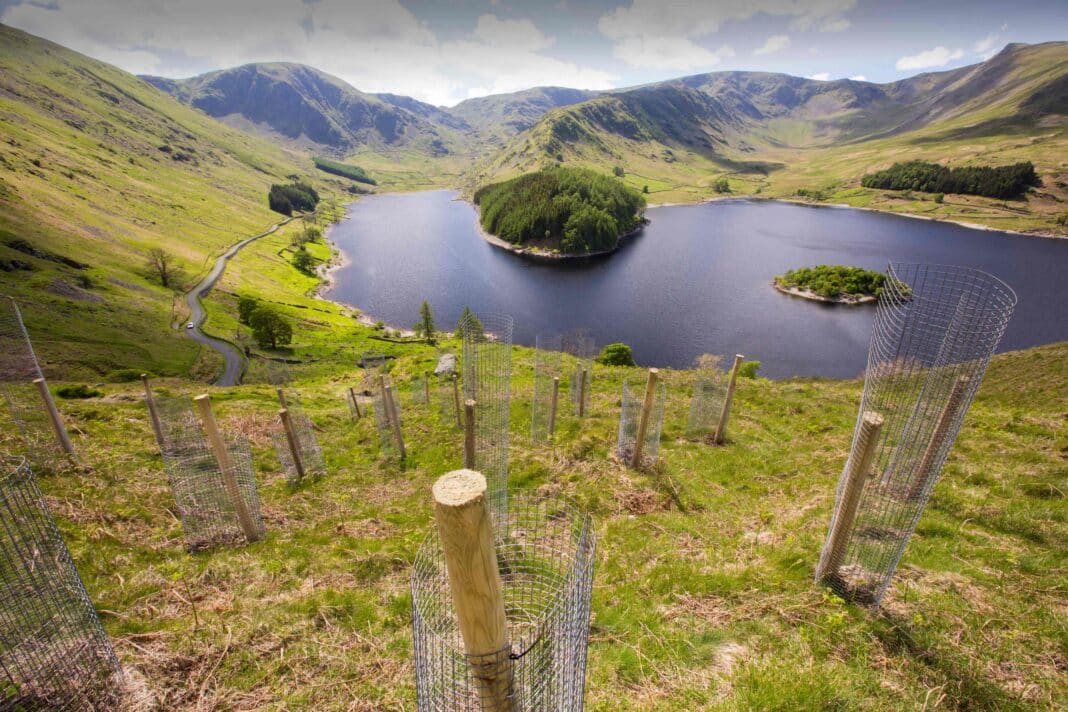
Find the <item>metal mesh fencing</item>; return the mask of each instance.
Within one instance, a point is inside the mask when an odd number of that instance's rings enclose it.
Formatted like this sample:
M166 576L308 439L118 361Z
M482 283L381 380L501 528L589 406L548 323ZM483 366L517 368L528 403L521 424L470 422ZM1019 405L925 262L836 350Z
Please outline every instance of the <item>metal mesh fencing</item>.
M570 375L569 396L574 408L575 414L583 417L588 414L592 388L593 359L596 355L594 339L584 330L577 330L565 334L562 339L562 350L574 358Z
M687 424L687 435L708 438L713 437L719 424L726 398L727 388L727 374L721 370L722 362L721 356L705 355L698 359L695 382Z
M617 456L629 464L633 458L638 437L646 387L645 383L631 384L624 380L622 389L621 412L617 445ZM666 387L662 381L658 381L655 387L643 444L641 466L650 466L655 463L658 456L661 432L666 403Z
M400 456L400 446L395 435L393 427L393 418L397 419L398 427L401 420L401 409L399 401L388 376L383 372L379 372L376 384L371 389L371 403L379 436L381 449L385 457ZM386 386L390 386L389 392L390 400L386 399L387 393Z
M475 421L475 469L482 473L487 481L486 500L498 523L507 512L507 500L511 359L513 328L513 318L507 315L491 314L480 316L469 314L460 325L463 347L462 357L463 391L465 400L474 400L476 404Z
M575 712L583 709L595 538L590 519L567 503L516 495L510 501L506 530L496 530L497 558L503 586L509 646L493 655L467 656L460 635L441 543L436 530L424 541L415 559L412 576L413 621L418 707L423 712L443 712L505 710L509 712ZM509 679L506 704L502 706L482 697L480 679Z
M434 380L433 387L436 394L440 422L448 428L463 428L460 415L462 406L460 402L458 376L456 369L456 358L454 353L447 349L439 349L437 353L438 357L438 363L433 374Z
M218 545L233 545L246 543L247 539L239 517L239 501L249 514L256 539L263 538L264 530L250 447L244 439L234 438L225 444L230 467L224 472L203 434L189 398L183 397L157 398L157 405L163 438L162 454L168 478L183 527L188 550L195 551ZM234 484L234 492L228 485Z
M891 264L876 310L863 395L850 454L838 484L835 508L816 575L844 597L876 605L880 604L899 561L937 481L991 357L1004 332L1016 302L1015 293L1001 281L979 270L941 265Z
M345 395L345 399L350 415L353 420L357 420L368 414L368 410L371 406L371 399L361 393L361 391L353 387L347 390Z
M413 378L410 384L411 394L411 400L413 404L428 404L430 396L430 379L428 374L424 374Z
M4 475L0 483L0 666L3 689L0 693L0 710L112 710L118 705L123 683L122 673L116 656L27 462L20 458L4 458Z
M60 469L65 459L38 389L34 384L35 380L44 378L17 303L9 297L2 297L0 301L0 395L4 400L10 415L25 445L28 459L40 471L50 471Z
M293 381L292 370L289 364L285 362L263 357L250 358L247 371L242 380L245 383L266 383L277 387L287 385Z
M324 475L326 471L323 455L314 430L314 425L302 409L298 394L290 390L286 394L286 408L295 439L295 443L302 468L298 468L288 437L283 427L272 433L272 439L280 462L289 484L295 485L305 478L317 479Z
M535 339L536 348L535 353L533 392L531 406L531 439L534 444L548 442L551 438L553 428L554 392L557 401L554 407L559 408L559 379L562 375L562 337L558 334L537 335Z

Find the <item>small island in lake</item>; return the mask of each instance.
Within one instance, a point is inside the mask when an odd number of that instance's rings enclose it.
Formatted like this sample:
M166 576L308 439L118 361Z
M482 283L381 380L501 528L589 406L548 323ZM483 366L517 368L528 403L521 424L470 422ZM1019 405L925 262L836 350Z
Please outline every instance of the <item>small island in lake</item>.
M841 265L819 265L789 271L774 278L773 284L776 289L787 294L821 302L850 304L874 303L882 292L885 276L881 273L861 268Z
M584 257L612 252L618 248L622 238L638 231L646 222L644 215L646 203L641 193L624 185L618 178L598 173L588 169L554 166L505 181L484 186L474 194L473 201L479 206L481 227L491 243L522 254L553 259Z

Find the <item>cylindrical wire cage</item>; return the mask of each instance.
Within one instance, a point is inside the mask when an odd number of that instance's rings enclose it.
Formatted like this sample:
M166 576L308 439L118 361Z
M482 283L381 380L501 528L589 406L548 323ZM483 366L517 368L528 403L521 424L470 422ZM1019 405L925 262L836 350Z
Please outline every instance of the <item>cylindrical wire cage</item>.
M704 355L697 363L695 383L687 423L687 435L699 437L710 437L714 435L722 415L727 389L727 376L721 369L721 356Z
M314 425L302 409L298 395L293 391L286 391L286 400L288 417L295 435L296 443L303 471L303 476L297 467L288 437L280 422L278 430L272 433L272 438L279 461L290 485L297 485L302 478L317 479L323 476L326 471L323 454L314 431Z
M1 297L0 302L0 395L4 400L26 448L26 452L30 462L40 471L59 470L64 460L64 453L59 445L37 388L34 384L35 380L44 378L17 303L9 297Z
M345 400L352 420L357 420L368 414L368 410L371 406L371 399L363 394L360 390L353 388L347 390L345 394Z
M264 528L249 442L241 438L231 438L225 445L230 467L225 473L202 433L190 399L183 397L157 398L157 405L163 437L162 455L177 509L182 522L188 550L197 551L214 546L243 544L248 540L239 516L240 502L249 515L255 539L263 538ZM237 502L226 485L228 476L232 476L238 496Z
M376 383L371 388L371 404L379 437L381 450L385 458L399 456L401 450L393 428L392 419L394 416L401 423L401 407L397 394L393 389L389 376L381 372ZM387 402L387 392L390 399Z
M507 498L511 363L513 324L512 317L498 314L475 315L467 314L460 325L463 346L462 363L464 399L475 401L475 469L482 473L487 481L486 500L497 521L507 512Z
M482 712L505 709L511 712L575 712L583 709L595 538L590 519L566 502L517 495L510 499L506 530L496 530L497 554L508 625L508 648L492 655L467 656L458 626L441 542L436 530L429 535L417 553L412 572L413 624L418 701L421 712ZM511 679L506 708L480 698L479 676L489 673L497 680L510 667Z
M838 485L835 508L816 574L843 597L876 605L880 604L899 561L937 481L969 407L1016 304L1016 295L1006 284L983 271L962 267L895 263L889 265L883 291L876 308L863 396L850 454Z
M463 403L458 403L460 391L456 366L456 356L451 350L441 349L437 351L438 362L433 374L435 381L432 385L435 391L438 405L438 413L441 423L450 429L461 427L459 416Z
M617 456L627 463L632 462L638 437L646 387L645 383L632 384L624 381L622 389L621 411L617 445ZM655 386L653 399L649 413L643 444L641 466L648 466L654 464L658 457L661 433L667 397L666 385L659 380Z
M427 404L430 390L429 374L422 374L413 378L410 383L411 397L412 404Z
M577 330L566 333L562 338L562 351L571 356L573 362L569 364L570 371L569 388L569 398L573 406L576 415L584 416L588 414L592 391L593 359L596 355L595 342L586 330Z
M559 418L560 399L558 379L562 376L562 337L558 334L543 335L535 336L535 357L533 391L531 406L531 439L534 444L547 442L550 438L550 425L554 388L557 392L556 417Z
M118 704L123 684L122 669L27 462L20 458L3 458L4 475L0 482L0 669L4 686L0 694L0 710L112 710Z

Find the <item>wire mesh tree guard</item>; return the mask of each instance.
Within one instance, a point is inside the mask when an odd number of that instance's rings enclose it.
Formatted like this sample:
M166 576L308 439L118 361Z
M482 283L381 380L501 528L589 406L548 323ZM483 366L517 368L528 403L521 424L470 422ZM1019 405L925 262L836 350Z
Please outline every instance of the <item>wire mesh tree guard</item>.
M705 354L698 358L695 366L696 374L692 399L687 422L687 435L708 439L713 437L717 429L725 401L727 388L727 377L722 368L722 357L710 354Z
M163 437L161 450L168 478L185 534L187 549L195 551L219 545L235 545L258 540L264 536L264 528L249 443L242 438L233 438L221 443L222 451L217 451L205 436L189 397L174 396L155 399Z
M277 455L288 482L292 487L298 484L304 479L317 479L323 476L326 471L323 455L314 430L314 425L302 409L298 394L293 391L286 391L284 414L280 411L280 429L272 433L272 437Z
M23 458L3 458L4 473L0 485L0 668L3 688L0 692L0 710L112 710L118 704L123 685L122 671L117 658L29 466Z
M355 387L349 387L345 393L345 400L352 420L358 420L368 413L368 408L371 407L371 400L360 391Z
M534 444L543 443L552 439L555 428L559 403L559 387L562 374L562 336L558 334L544 334L535 336L535 354L533 392L531 404L531 439Z
M425 373L417 376L410 381L411 397L412 404L429 404L430 400L430 378L429 373Z
M577 416L582 417L588 414L592 387L592 371L593 359L596 355L595 342L586 330L575 330L563 335L562 340L562 351L575 359L571 370L569 388L569 395Z
M440 422L448 428L462 428L461 412L462 407L455 355L452 350L444 349L437 350L438 362L433 374Z
M500 314L487 314L478 316L470 312L459 325L462 343L463 400L475 400L475 457L474 468L486 477L488 484L487 500L496 518L507 513L508 457L509 439L511 360L513 329L513 320L511 316Z
M400 406L389 377L383 370L378 372L376 384L371 387L371 401L383 455L388 458L398 456L403 459L404 453L404 446L401 433L401 413Z
M29 459L40 471L52 471L60 469L72 459L76 458L66 427L49 390L17 303L9 297L1 297L0 302L0 395L5 401L12 419L25 445Z
M1014 292L1000 280L981 271L963 267L891 263L876 309L863 394L850 453L838 484L835 508L815 576L845 598L878 606L944 466L967 411L1017 302Z
M506 528L492 529L492 519L484 509L481 516L490 528L488 551L480 551L492 569L483 572L497 580L496 597L499 602L496 626L503 645L490 650L482 649L469 628L471 599L458 592L465 587L464 581L452 582L462 571L450 571L441 528L428 536L417 553L412 572L413 625L418 703L421 712L495 711L522 712L571 712L583 709L595 538L590 519L565 502L522 495L510 498Z
M656 378L656 369L650 369L649 381L642 385L624 381L622 388L621 411L617 445L617 456L622 460L638 468L652 466L658 458L660 439L666 403L667 392L664 383Z

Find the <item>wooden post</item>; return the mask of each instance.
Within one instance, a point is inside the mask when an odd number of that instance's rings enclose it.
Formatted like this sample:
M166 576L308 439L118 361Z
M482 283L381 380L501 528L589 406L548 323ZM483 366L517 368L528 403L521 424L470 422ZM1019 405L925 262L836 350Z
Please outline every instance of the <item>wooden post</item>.
M471 470L457 470L444 475L433 486L434 510L458 625L466 654L471 661L480 699L480 709L511 712L512 666L502 583L498 566L492 520L485 503L486 481L482 474Z
M303 480L305 473L304 466L302 461L300 444L293 426L288 410L284 408L279 410L279 415L294 463L298 481Z
M456 374L453 374L453 390L455 409L456 419L458 428L463 429L463 423L458 382L458 378Z
M553 383L548 424L548 434L550 438L554 437L557 409L558 405L559 385L559 377L553 377Z
M203 394L194 398L202 425L220 471L224 485L231 499L241 527L248 542L252 542L258 539L258 535L251 516L239 489L233 464L213 414L209 395Z
M283 387L277 387L276 390L279 403L281 409L285 410L289 409L288 408L287 400L284 391Z
M635 468L640 468L642 461L644 442L648 428L649 419L655 396L656 386L658 378L658 368L649 368L647 384L639 421L634 451L631 464Z
M467 469L474 469L475 465L475 424L476 412L475 414L476 402L473 400L466 400L464 408L465 409L464 430L464 467Z
M64 452L71 457L75 457L75 452L67 430L46 382L44 378L37 378L32 381L39 391L58 443Z
M406 458L406 448L404 443L402 430L398 412L394 398L392 388L389 383L384 386L384 393L385 405L387 416L392 428L394 436L398 446L400 458L403 462Z
M724 403L714 436L713 443L720 444L725 440L726 429L736 385L739 368L743 360L744 356L740 354L736 354L730 376Z
M141 378L144 387L146 404L147 406L153 431L158 444L162 450L164 446L164 440L161 423L159 417L154 400L154 395L151 388L147 374L142 373Z
M928 472L932 466L944 442L953 419L970 382L970 378L966 376L959 376L955 382L946 404L939 417L930 441L924 453L919 466L911 483L908 496L910 500L918 499L922 494L928 478Z
M352 400L357 420L363 416L360 411L358 399L354 388L350 386L349 390L350 396Z
M431 401L430 400L429 372L424 372L424 393L425 403L429 406Z
M857 510L874 455L884 418L876 412L868 411L862 415L855 453L856 457L850 458L840 504L827 544L828 551L822 566L817 572L817 576L820 580L831 575L835 575L843 560L855 519Z
M581 368L579 376L579 390L578 413L578 417L582 418L585 414L585 405L588 373L585 368Z

